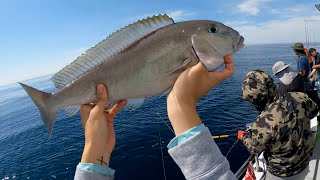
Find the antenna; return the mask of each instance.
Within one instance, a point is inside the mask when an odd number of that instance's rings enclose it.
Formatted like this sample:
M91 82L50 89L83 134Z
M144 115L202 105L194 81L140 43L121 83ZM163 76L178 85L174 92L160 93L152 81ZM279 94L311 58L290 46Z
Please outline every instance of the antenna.
M305 31L305 44L307 48L308 46L308 30L307 23L307 19L304 19Z
M317 46L316 35L314 31L314 40L315 46Z

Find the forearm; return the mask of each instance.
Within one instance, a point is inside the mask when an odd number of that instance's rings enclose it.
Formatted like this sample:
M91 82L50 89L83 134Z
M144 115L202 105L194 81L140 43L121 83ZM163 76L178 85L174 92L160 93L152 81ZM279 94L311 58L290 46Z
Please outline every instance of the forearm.
M261 128L257 128L256 123L253 123L252 127L248 130L246 134L244 134L241 140L247 149L251 154L258 154L264 151L266 147L266 144L264 144L268 141L269 137L268 129ZM261 135L261 134L263 134L262 138Z
M320 64L316 64L318 65L313 65L312 69L316 69L320 68Z
M264 151L265 148L264 147L260 145L261 146L257 146L253 143L251 142L256 142L256 140L249 137L244 137L242 140L243 143L247 149L250 153L251 154L258 154Z
M115 171L112 169L108 167L110 158L110 153L108 153L104 152L104 150L102 146L101 147L92 145L90 143L86 143L83 153L81 161L77 167L74 179L77 180L93 180L106 179L110 180L114 179L114 175Z
M188 102L178 101L172 94L168 96L167 103L168 116L174 130L176 136L177 136L186 131L201 124L202 124L202 122L196 111L195 104Z
M310 73L309 77L312 77L316 71L316 69L312 69L311 73Z
M99 165L109 166L109 163L111 154L107 152L105 152L103 146L100 146L102 147L96 145L86 144L84 148L83 154L82 156L81 163L91 163Z

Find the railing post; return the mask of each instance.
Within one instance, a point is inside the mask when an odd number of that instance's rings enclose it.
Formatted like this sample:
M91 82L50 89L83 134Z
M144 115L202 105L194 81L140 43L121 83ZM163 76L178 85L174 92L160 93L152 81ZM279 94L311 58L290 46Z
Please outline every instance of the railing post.
M254 159L254 155L252 153L248 158L239 169L235 174L236 178L239 179L243 176L246 171L247 167L247 165L248 165L250 161Z
M255 155L255 161L256 165L255 170L258 172L262 172L263 169L259 166L259 162L258 155Z

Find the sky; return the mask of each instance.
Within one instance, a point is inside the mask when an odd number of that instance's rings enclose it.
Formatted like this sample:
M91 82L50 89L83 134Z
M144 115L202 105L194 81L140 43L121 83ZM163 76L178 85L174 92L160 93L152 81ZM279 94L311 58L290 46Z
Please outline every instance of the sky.
M0 0L0 86L32 78L55 73L73 61L87 49L93 46L115 31L131 23L149 16L166 13L173 18L176 22L192 20L213 20L221 22L237 30L245 39L245 44L283 43L306 42L305 26L308 26L309 41L320 42L320 12L314 7L320 0L219 0L153 0L139 0L135 1L125 0L120 1L108 0L27 0Z

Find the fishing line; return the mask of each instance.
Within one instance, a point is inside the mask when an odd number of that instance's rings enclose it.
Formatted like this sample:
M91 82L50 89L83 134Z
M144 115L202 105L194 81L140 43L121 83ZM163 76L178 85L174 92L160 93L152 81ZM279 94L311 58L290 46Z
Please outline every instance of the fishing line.
M233 145L231 147L227 153L225 157L227 158L229 154L234 147L235 145L239 140L238 138Z
M136 127L127 125L128 124L122 124L120 125L119 123L119 126L123 126L131 129L130 130L130 131L134 131L141 135L145 136L154 137L152 138L157 137L156 135L152 135L141 133L140 131L136 130ZM127 128L126 130L128 130Z
M163 152L162 147L162 142L160 130L160 126L159 123L160 125L159 119L157 119L158 123L158 133L159 137L158 135L159 139L161 154L162 162L162 166L164 175L164 179L166 180L166 174L164 160Z
M157 114L161 119L167 126L171 131L174 135L175 134L173 130L163 119L158 112Z

